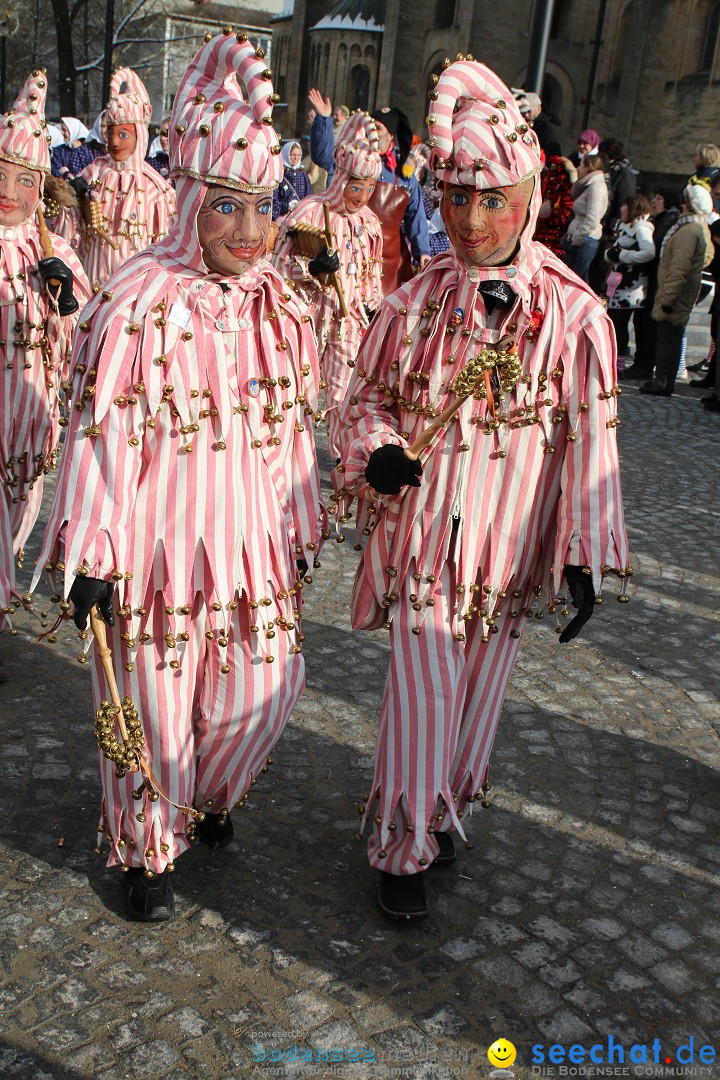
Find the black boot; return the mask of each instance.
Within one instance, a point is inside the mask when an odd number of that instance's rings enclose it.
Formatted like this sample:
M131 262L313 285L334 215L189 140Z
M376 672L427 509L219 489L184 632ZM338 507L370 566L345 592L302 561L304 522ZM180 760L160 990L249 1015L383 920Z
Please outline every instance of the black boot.
M456 853L453 838L448 832L435 832L434 837L438 844L440 849L438 854L433 861L432 865L440 865L447 864L454 861L456 857Z
M384 914L394 918L415 919L427 917L428 913L423 874L399 875L382 872L380 885L378 893L378 903Z
M195 828L195 836L214 851L225 847L230 844L233 838L234 831L231 819L227 812L216 814L206 812L202 821L196 821Z
M717 394L713 394L701 399L702 404L705 409L710 412L720 412L720 398Z
M131 868L121 876L126 913L131 920L145 922L160 922L170 920L175 914L175 902L173 889L170 880L170 872L166 870L160 874L154 874L148 877L142 868Z

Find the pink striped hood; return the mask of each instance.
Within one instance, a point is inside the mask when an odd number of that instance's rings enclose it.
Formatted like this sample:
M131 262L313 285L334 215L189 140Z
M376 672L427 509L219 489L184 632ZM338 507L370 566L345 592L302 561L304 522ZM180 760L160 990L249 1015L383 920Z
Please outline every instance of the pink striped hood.
M272 126L272 104L276 99L271 80L272 74L263 61L264 51L251 45L244 34L225 33L206 41L189 66L176 94L170 128L170 168L174 176L187 176L245 190L273 189L283 179L283 168L279 139ZM243 83L248 100L244 100L239 80Z
M483 189L513 185L540 171L541 162L537 137L524 120L510 90L495 73L481 63L468 59L449 64L441 75L431 96L431 107L427 122L430 135L428 142L432 147L431 166L439 180Z
M9 112L0 119L0 158L18 164L27 166L42 173L50 173L50 153L49 146L51 138L47 131L45 116L45 104L47 89L47 79L44 71L36 70L31 73Z
M278 273L262 259L240 278L220 278L203 267L194 221L207 189L197 181L182 177L177 186L179 214L167 237L130 260L85 309L74 356L74 398L84 409L75 408L39 567L64 565L66 594L80 565L93 577L116 578L133 638L139 634L148 597L161 590L172 609L190 608L197 590L218 605L217 626L239 589L252 598L274 594L285 616L291 619L295 559L319 549L326 520L321 503L311 419L317 407L318 364L311 321ZM170 630L184 630L184 613L170 621Z
M121 166L139 171L146 157L149 139L148 127L152 116L152 107L146 87L137 74L131 68L120 68L114 72L110 84L109 99L101 121L101 131L103 140L107 146L107 126L122 124L134 124L137 137L137 144L134 152Z

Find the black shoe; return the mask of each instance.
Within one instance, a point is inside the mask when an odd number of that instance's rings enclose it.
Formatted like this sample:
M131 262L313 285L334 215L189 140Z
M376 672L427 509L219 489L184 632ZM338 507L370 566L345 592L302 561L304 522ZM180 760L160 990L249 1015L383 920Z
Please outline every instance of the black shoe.
M623 376L624 380L647 380L652 379L652 369L646 369L640 368L636 365L625 369Z
M123 874L122 886L126 913L131 920L145 922L160 922L170 920L175 915L175 902L173 889L170 880L170 872L166 871L146 878L144 869L132 868Z
M691 365L686 365L686 370L690 372L700 372L704 373L708 371L709 365L709 361L705 360L703 360Z
M435 832L434 837L438 844L440 849L438 854L433 861L432 865L438 865L447 864L454 861L456 857L456 853L454 843L451 835L446 832Z
M378 893L378 903L383 913L391 917L409 919L426 917L428 913L424 882L422 873L407 875L398 875L382 872L380 885Z
M232 842L234 831L232 821L227 813L216 814L205 813L203 821L196 821L195 828L195 836L214 851L228 846Z
M639 388L640 393L656 396L666 396L668 397L672 395L672 390L665 389L657 383L653 381L648 381Z
M716 395L711 395L701 400L706 411L713 412L720 412L720 398Z
M715 378L707 374L704 378L697 380L693 380L690 385L694 388L701 389L709 389L714 388L716 382Z

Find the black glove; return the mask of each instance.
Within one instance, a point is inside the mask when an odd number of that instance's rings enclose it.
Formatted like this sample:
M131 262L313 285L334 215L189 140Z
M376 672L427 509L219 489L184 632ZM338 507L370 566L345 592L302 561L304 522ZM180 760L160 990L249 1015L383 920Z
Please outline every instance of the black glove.
M372 309L365 305L364 306L364 310L367 318L370 323L377 313L377 309Z
M564 568L565 577L570 591L573 605L577 610L577 614L565 628L559 638L560 643L566 643L574 639L593 614L595 599L595 592L591 575L584 572L583 567L569 565Z
M38 264L38 273L47 287L51 281L60 283L59 291L56 284L51 285L49 290L58 303L59 314L65 316L73 313L78 310L79 304L73 293L73 272L61 259L55 257L41 259Z
M89 193L90 187L89 183L82 177L78 176L72 178L67 181L69 185L73 188L78 197L81 198Z
M407 457L402 447L391 442L373 451L366 466L365 477L369 485L377 492L388 495L397 495L404 485L419 487L423 468L418 460L414 461Z
M310 274L316 277L323 274L334 273L338 271L340 264L337 252L330 254L328 247L326 245L314 258L310 260L308 267Z
M114 626L115 622L112 606L112 599L115 588L114 583L85 576L77 576L74 581L69 594L69 599L74 605L73 621L79 630L86 630L88 616L93 605L97 604L103 619L110 626Z
M610 262L616 264L620 262L620 252L618 247L614 245L607 249L606 254L606 259Z
M309 570L309 566L307 560L302 558L296 560L296 565L298 577L302 581Z

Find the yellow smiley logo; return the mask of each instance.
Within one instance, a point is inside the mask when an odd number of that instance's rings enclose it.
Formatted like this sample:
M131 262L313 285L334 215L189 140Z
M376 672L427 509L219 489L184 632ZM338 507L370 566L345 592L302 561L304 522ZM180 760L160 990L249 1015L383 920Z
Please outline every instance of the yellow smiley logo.
M512 1065L516 1057L516 1050L514 1045L506 1039L501 1038L495 1041L488 1050L488 1058L492 1066L503 1067L508 1067Z

